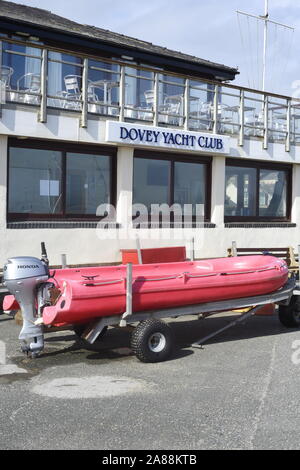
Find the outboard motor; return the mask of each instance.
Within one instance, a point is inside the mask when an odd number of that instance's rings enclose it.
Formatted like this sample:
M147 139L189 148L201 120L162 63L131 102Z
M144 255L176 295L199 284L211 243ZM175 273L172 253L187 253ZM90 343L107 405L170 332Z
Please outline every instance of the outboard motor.
M45 283L50 277L47 258L45 255L45 249L42 244L43 251L41 260L33 257L17 257L9 258L4 267L3 276L3 282L13 296L14 295L20 306L23 318L23 327L18 338L22 341L22 351L26 353L32 352L32 358L44 349L44 338L42 325L35 323L38 319L38 315L40 308L40 303L38 291L44 290Z

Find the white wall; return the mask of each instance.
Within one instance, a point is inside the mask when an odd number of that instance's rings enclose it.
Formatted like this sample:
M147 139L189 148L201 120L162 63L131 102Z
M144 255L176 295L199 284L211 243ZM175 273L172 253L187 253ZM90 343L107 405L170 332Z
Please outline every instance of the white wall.
M7 136L11 135L49 139L54 139L105 145L105 120L89 120L88 129L81 129L79 125L79 116L72 114L57 114L49 115L47 124L38 123L35 111L24 107L17 111L4 108L0 126L0 267L9 256L27 255L40 256L40 242L45 241L52 264L60 264L60 255L66 252L68 263L73 264L107 262L116 262L121 261L120 248L135 248L135 234L140 236L142 248L186 244L188 255L191 255L191 238L195 238L195 257L208 257L225 256L227 248L231 246L231 242L235 240L238 246L260 246L264 247L290 245L296 247L300 242L300 148L293 147L290 153L285 152L283 143L270 144L269 150L262 150L262 141L246 140L243 148L239 147L235 138L231 138L231 157L294 163L292 221L297 224L297 228L224 228L224 186L225 156L214 156L212 164L212 222L216 224L217 228L195 229L180 231L162 229L144 230L129 230L128 238L123 238L127 215L125 208L131 207L132 193L133 147L120 146L118 150L117 191L117 221L123 226L122 230L70 229L6 229L6 212ZM106 239L109 234L112 239Z

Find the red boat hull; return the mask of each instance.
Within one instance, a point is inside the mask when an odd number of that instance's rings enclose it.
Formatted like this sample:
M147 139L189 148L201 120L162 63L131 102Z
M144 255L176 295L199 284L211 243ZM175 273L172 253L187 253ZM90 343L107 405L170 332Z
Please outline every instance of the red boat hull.
M213 259L194 262L169 263L133 266L133 312L167 308L261 295L276 291L286 283L288 276L288 269L286 263L280 259L264 255ZM84 323L99 317L124 314L126 307L126 265L92 268L58 270L54 273L52 281L63 291L55 305L44 308L43 319L46 325ZM89 281L82 276L89 276Z

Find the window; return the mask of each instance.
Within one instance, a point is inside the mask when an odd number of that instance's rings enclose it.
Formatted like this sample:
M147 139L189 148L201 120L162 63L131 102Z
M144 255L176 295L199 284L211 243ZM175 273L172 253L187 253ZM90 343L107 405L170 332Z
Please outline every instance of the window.
M209 220L210 216L209 200L210 182L210 159L206 158L197 159L188 157L169 156L158 154L143 153L143 155L137 154L134 159L133 196L133 204L143 204L147 209L148 220L151 216L153 221L155 209L154 205L166 205L170 207L176 205L186 217L185 220L196 222L196 215L202 220ZM133 211L133 218L140 215L139 210ZM171 221L174 220L175 212L171 212Z
M59 219L63 218L80 219L95 219L98 205L107 203L113 204L113 193L114 155L114 151L91 148L86 148L83 152L80 146L75 147L56 143L52 145L46 143L28 142L24 143L11 140L9 148L8 220L16 220Z
M247 164L229 161L226 167L225 200L225 217L227 221L242 220L289 220L290 216L291 173L291 167L287 165L270 165L266 163L255 163Z

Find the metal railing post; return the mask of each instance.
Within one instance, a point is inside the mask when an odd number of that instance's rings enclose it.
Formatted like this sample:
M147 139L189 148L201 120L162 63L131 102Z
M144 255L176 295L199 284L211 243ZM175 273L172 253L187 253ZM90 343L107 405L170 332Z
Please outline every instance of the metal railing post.
M218 130L218 101L219 89L219 85L215 85L214 97L213 112L213 118L214 122L213 127L213 133L216 134L217 134Z
M190 93L190 80L186 78L185 83L184 102L184 116L185 114L184 123L184 129L187 130L189 129L189 123L190 105L190 101L189 97Z
M137 234L136 237L136 243L138 258L138 262L139 264L143 264L142 257L141 247L140 240Z
M127 265L126 274L126 310L122 316L119 325L121 327L126 327L126 319L127 317L132 315L132 263L128 263Z
M68 268L67 267L67 258L66 254L61 254L61 259L62 269Z
M263 149L267 149L268 147L268 95L264 94L264 109L263 107L264 115L264 123L263 140Z
M48 53L47 49L43 49L42 53L41 72L41 99L40 108L38 116L38 121L42 123L46 123L47 121L47 86L48 64Z
M119 107L120 105L119 121L124 121L125 111L124 106L125 108L125 68L122 64L121 68L120 83L120 98Z
M154 109L153 124L154 126L158 126L159 116L159 75L156 71L155 75L154 84Z
M232 256L236 257L237 255L237 245L236 241L232 241Z
M286 126L287 130L286 139L285 151L288 152L290 151L291 137L291 101L289 98L287 101L287 115Z
M239 122L240 126L239 137L239 143L238 141L239 146L243 146L244 144L244 124L245 120L244 109L244 90L240 90L240 96L239 115Z
M84 58L83 62L82 83L82 107L81 122L80 124L82 128L86 128L88 124L88 59Z

